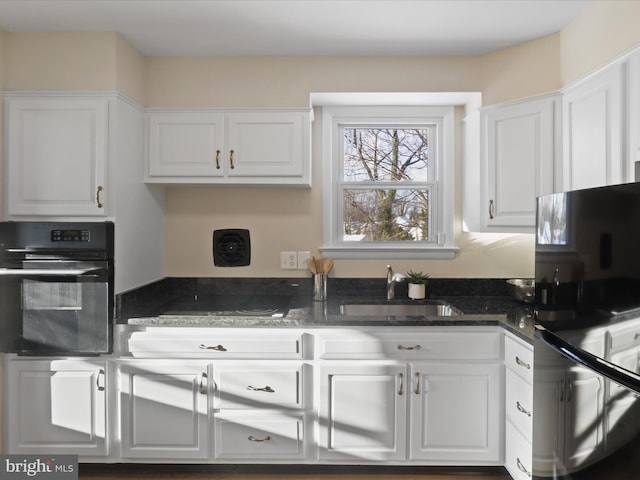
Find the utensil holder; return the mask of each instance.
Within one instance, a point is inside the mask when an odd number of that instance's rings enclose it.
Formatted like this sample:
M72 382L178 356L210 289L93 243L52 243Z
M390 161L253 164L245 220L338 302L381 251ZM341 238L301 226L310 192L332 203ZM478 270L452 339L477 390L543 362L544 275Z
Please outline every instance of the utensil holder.
M327 283L328 273L314 273L313 276L313 301L326 301L327 297Z

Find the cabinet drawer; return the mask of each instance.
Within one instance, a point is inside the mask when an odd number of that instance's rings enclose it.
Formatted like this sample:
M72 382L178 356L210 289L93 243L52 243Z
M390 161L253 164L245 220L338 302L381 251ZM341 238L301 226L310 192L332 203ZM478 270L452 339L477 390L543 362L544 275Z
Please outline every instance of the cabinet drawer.
M635 319L634 321L624 322L609 330L610 340L610 349L611 353L616 353L623 350L631 348L636 348L640 343L640 330Z
M506 423L505 442L505 466L508 471L514 480L529 480L532 476L532 450L531 443L527 442L525 438L507 421Z
M506 391L505 396L505 406L507 419L511 421L524 437L530 440L532 437L532 406L533 392L532 385L525 381L511 370L507 369L505 379L505 387Z
M491 327L470 331L459 327L443 330L436 327L425 327L419 330L396 333L380 332L376 331L366 332L354 330L335 331L319 334L317 348L319 358L328 359L355 359L380 358L381 355L387 358L418 359L433 359L442 360L451 359L464 360L469 359L488 360L499 359L501 355L500 334Z
M230 415L217 415L215 421L215 458L220 459L245 459L249 460L284 459L304 459L304 416L286 416L282 415L250 416L232 414Z
M215 409L239 409L260 407L265 408L303 408L303 387L306 375L310 373L311 369L309 365L294 364L272 365L266 366L262 364L235 364L224 365L216 364L214 368L214 377L216 388L214 404Z
M507 335L505 338L505 366L523 378L527 383L532 384L533 382L533 367L534 365L533 350L532 346L523 343Z
M223 358L257 358L262 359L271 358L294 359L303 357L303 334L299 332L272 333L262 329L244 329L244 331L222 329L165 327L160 327L131 332L125 342L124 349L131 355L137 357L204 357L212 359Z

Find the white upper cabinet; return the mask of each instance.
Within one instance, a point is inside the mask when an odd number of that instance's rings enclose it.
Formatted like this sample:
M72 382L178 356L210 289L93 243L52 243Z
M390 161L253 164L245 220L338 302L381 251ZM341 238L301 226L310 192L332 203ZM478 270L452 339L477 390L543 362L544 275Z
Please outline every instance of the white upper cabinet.
M105 216L106 175L109 102L108 98L69 96L50 96L34 94L25 96L5 94L6 148L6 171L7 216L30 215L63 216Z
M554 168L556 156L556 133L559 104L559 96L554 95L485 108L480 113L480 157L475 160L465 152L464 190L480 196L480 203L469 198L464 201L465 208L464 217L466 229L474 231L515 232L532 232L535 225L536 196L554 192ZM465 151L471 153L474 144L478 143L473 134L474 122L469 122L465 129Z
M182 110L178 111L155 111L148 114L148 166L146 182L151 183L174 183L247 185L310 186L310 111L306 110L215 111Z
M623 144L623 115L625 111L624 103L626 96L624 90L626 63L616 63L610 67L566 89L563 95L563 191L595 187L632 181L634 177L626 166Z
M629 143L629 158L627 163L628 167L628 181L640 180L640 172L636 175L636 169L640 168L640 49L631 55L628 66L628 82L629 108L628 112L629 124Z
M219 114L193 112L186 114L156 113L148 116L148 169L149 177L190 177L203 178L210 177L222 177L224 173L222 162L224 135L224 116Z

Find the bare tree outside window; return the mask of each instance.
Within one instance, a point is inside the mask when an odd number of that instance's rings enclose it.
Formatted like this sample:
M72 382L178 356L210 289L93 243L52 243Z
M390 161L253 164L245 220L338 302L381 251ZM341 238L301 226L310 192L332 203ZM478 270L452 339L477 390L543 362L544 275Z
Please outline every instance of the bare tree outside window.
M431 241L431 234L429 226L430 200L429 184L435 179L430 178L430 161L429 128L344 128L343 223L343 239L347 241L398 241L402 242Z

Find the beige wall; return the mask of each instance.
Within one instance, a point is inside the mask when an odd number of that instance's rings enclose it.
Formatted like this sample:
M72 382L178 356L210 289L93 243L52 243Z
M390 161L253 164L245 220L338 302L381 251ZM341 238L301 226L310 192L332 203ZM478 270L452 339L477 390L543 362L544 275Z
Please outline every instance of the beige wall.
M143 58L116 32L100 32L5 34L4 89L117 90L147 107L308 107L310 92L376 91L380 92L481 91L486 105L557 90L640 42L640 32L631 20L639 18L640 1L599 1L561 32L481 57L378 57L170 58ZM313 189L294 189L197 187L173 187L166 190L165 273L169 276L306 276L305 272L279 270L279 252L285 250L309 250L316 254L322 238L322 193L321 188L320 111L313 126ZM461 231L460 174L457 175L456 239L461 251L453 261L392 261L396 270L421 269L436 277L498 277L531 276L533 267L533 237L529 235L471 234ZM211 234L215 228L250 228L254 252L251 266L239 268L214 268L211 256ZM382 276L387 261L337 261L335 276ZM461 161L459 153L456 158L459 173Z
M380 92L477 91L481 88L480 79L481 59L476 57L370 57L352 58L336 57L200 58L148 58L147 63L147 107L308 107L310 92Z
M579 17L562 30L560 51L562 60L562 80L564 85L571 83L623 53L640 43L640 30L637 25L640 18L640 0L598 0Z
M146 105L146 59L136 50L121 36L117 35L115 38L115 69L116 85L115 89L141 105Z
M561 35L558 33L485 55L482 60L482 84L483 104L490 105L507 101L559 90L563 87L561 76L560 41Z
M112 32L75 32L71 33L6 33L5 80L3 89L10 90L100 90L113 91L117 88L116 76L115 45L117 34Z

